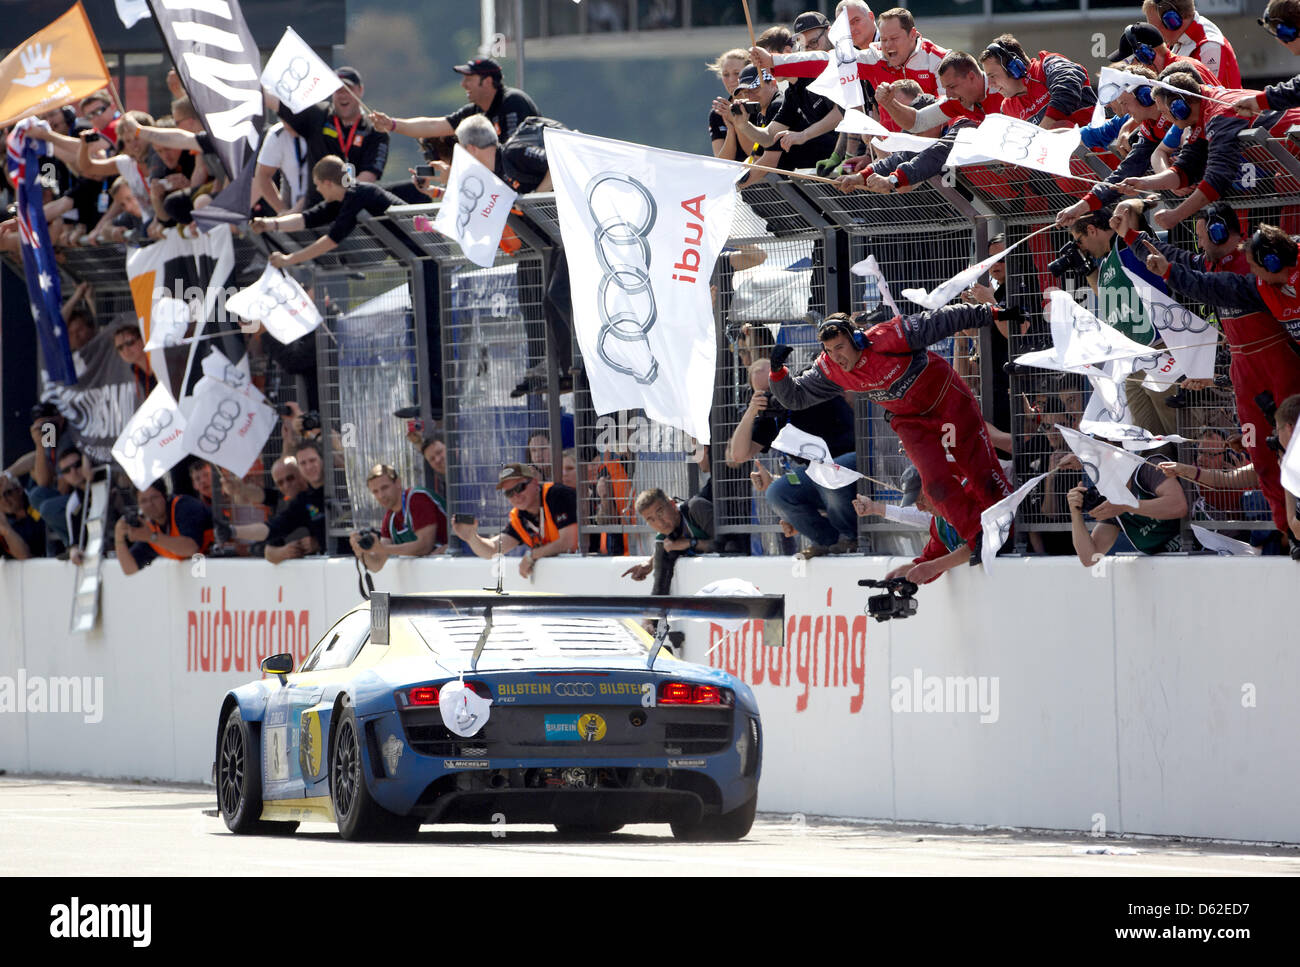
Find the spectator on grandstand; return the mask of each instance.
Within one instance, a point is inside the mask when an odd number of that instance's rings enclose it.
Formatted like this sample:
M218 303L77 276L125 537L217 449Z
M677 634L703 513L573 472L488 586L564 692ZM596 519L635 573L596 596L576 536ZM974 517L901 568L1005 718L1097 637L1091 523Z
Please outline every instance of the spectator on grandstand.
M712 552L714 548L714 517L712 503L698 495L685 501L670 499L661 488L653 488L641 492L636 498L635 509L657 533L655 550L651 560L628 569L621 575L640 582L653 573L654 579L651 595L668 595L677 558Z
M379 531L358 531L349 536L349 542L353 553L371 571L380 571L390 557L419 557L446 552L445 517L430 492L418 487L403 488L397 470L385 464L376 464L370 469L366 483L372 495L385 513Z
M730 99L716 98L712 106L713 110L735 134L738 143L746 152L746 156L756 159L770 153L753 135L760 128L765 129L774 122L784 103L784 97L771 73L751 64L742 69L739 79ZM781 157L774 151L770 155L770 167L776 167ZM767 171L756 171L744 184L756 179ZM740 126L743 120L745 128Z
M497 489L503 492L512 508L506 525L501 532L490 539L483 538L478 531L476 522L454 522L453 530L477 557L488 559L506 553L521 545L527 549L519 565L519 574L526 579L530 576L538 559L576 551L578 545L577 496L575 491L559 483L542 483L534 468L520 463L507 463L499 470Z
M1237 136L1249 126L1268 128L1273 137L1285 138L1288 129L1300 121L1300 108L1281 112L1269 111L1253 124L1235 114L1233 104L1246 97L1257 97L1261 92L1202 86L1191 73L1177 72L1160 78L1165 86L1154 90L1154 96L1175 127L1193 132L1191 138L1185 135L1183 146L1168 169L1158 174L1125 178L1120 188L1132 192L1157 191L1192 187L1192 178L1202 171L1201 179L1190 193L1174 208L1156 213L1151 219L1158 228L1168 229L1230 192L1241 175L1243 155Z
M118 126L122 115L114 108L112 98L107 90L102 90L81 99L78 108L79 116L87 120L95 132L107 138L112 144L117 145L119 137Z
M989 44L979 57L992 87L1002 95L1001 113L1036 124L1045 129L1064 127L1083 127L1090 123L1096 99L1086 69L1058 54L1041 50L1036 58L1030 59L1016 38L1009 33L1001 35Z
M1219 85L1228 88L1239 88L1242 80L1237 58L1231 44L1215 24L1197 12L1194 0L1144 0L1142 10L1149 24L1155 27L1174 55L1196 59L1205 65L1215 76Z
M901 577L918 584L930 583L952 568L969 562L971 549L952 525L935 514L933 506L921 488L920 476L912 466L903 475L902 499L900 505L890 505L864 497L855 498L853 506L859 516L879 515L906 525L927 528L930 537L921 553L909 563L896 567L886 574L886 580Z
M825 440L835 463L856 471L856 453L853 412L842 396L832 397L807 408L794 410L773 404L770 389L771 366L767 360L758 360L748 367L753 394L727 445L725 457L728 467L743 467L768 448L786 424ZM808 460L782 454L785 473L763 489L763 496L782 520L787 521L811 543L799 555L805 559L832 553L849 553L857 549L857 522L852 505L857 483L838 488L826 488L807 475Z
M0 476L0 559L23 560L45 556L45 530L38 513L30 504L19 482L14 478L6 474Z
M479 57L453 67L462 77L461 85L469 102L448 116L438 117L394 118L380 112L372 112L372 121L378 130L419 138L450 136L467 117L482 115L489 121L500 141L506 142L526 118L540 116L540 112L531 97L523 91L505 86L501 67L494 59Z
M251 201L255 209L260 201L276 215L302 211L305 206L309 187L310 170L307 164L307 142L284 122L278 122L267 130L259 148L252 187ZM280 182L278 187L275 182L277 174Z
M1300 54L1300 0L1269 0L1263 17L1259 19L1259 24L1284 47L1293 54ZM1300 74L1286 81L1271 85L1257 95L1239 98L1233 106L1239 116L1252 117L1267 109L1282 110L1300 106Z
M319 480L313 485L303 473L296 456L283 456L272 465L272 480L280 496L273 515L264 523L243 524L232 528L232 536L241 541L262 542L261 555L269 562L275 564L307 555L320 553L326 548L324 492ZM321 468L322 462L315 444L304 443L299 453L305 457L315 456L314 467ZM260 488L253 488L257 493L243 492L242 497L254 497L258 503L265 501ZM258 550L255 542L254 553Z
M302 212L252 219L251 226L255 232L292 232L329 225L327 232L307 247L291 253L272 252L268 262L277 268L308 262L335 249L355 228L358 216L363 210L372 215L381 214L394 204L401 204L401 200L378 186L363 182L353 182L344 162L339 156L328 156L316 162L312 170L313 183L322 200Z
M727 112L720 113L715 107L711 107L708 119L711 147L714 156L730 160L743 161L748 155L748 151L738 138L734 126L726 123L724 116ZM736 48L724 52L715 60L707 64L707 68L719 78L730 101L738 83L741 71L749 62L749 53L742 49Z
M1136 469L1126 485L1139 502L1134 506L1116 505L1102 497L1094 488L1082 482L1066 495L1071 517L1071 536L1077 556L1084 566L1092 567L1112 549L1122 533L1136 550L1146 554L1176 552L1182 549L1181 536L1182 520L1188 513L1187 499L1178 480L1167 477L1151 463L1144 463ZM1085 513L1099 523L1089 532L1084 519Z
M207 553L213 542L212 517L207 508L196 498L184 495L168 496L164 482L160 479L137 491L138 512L119 516L114 529L114 544L117 559L125 575L130 576L160 557L186 561L195 555Z
M323 105L313 105L296 115L270 95L266 96L267 102L289 126L303 138L307 145L307 164L314 174L316 166L323 158L334 156L350 167L351 177L357 184L377 182L383 175L389 153L389 134L374 127L373 121L363 116L361 109L364 87L360 73L355 68L344 66L334 72L344 84L333 95L328 108ZM320 203L323 197L314 181L304 206L310 208Z
M818 331L824 350L811 367L799 376L792 376L783 364L792 348L778 345L770 361L772 396L784 406L797 409L840 395L845 389L867 394L892 414L891 425L920 474L932 502L974 548L982 533L979 513L1012 492L990 442L980 409L971 391L943 358L925 348L962 330L983 327L1001 317L1018 326L1023 316L1017 308L949 306L931 312L893 319L862 332L854 327L846 314L829 315ZM978 492L978 500L954 482L954 474L962 474ZM940 439L952 431L956 445L946 449ZM978 550L970 558L978 564Z
M130 111L122 118L116 128L119 153L107 158L96 157L92 151L92 144L96 136L93 131L82 131L79 138L62 135L48 129L33 127L28 130L28 137L49 142L59 149L76 152L75 168L84 178L105 179L121 175L144 210L151 210L151 202L146 180L142 172L150 162L149 144L137 134L140 126L152 126L154 122L150 115L141 111Z
M138 325L133 321L120 323L113 331L114 348L125 363L130 367L134 383L137 407L146 400L157 384L157 379L153 372L141 338Z

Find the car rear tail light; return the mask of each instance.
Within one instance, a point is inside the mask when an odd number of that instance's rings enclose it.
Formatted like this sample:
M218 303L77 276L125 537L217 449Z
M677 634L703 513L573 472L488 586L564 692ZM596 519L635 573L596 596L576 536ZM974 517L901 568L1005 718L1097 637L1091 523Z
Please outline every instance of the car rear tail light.
M729 706L733 703L731 691L716 686L708 685L697 685L681 682L666 682L660 685L658 696L658 705L693 705L697 706L720 705Z
M407 698L409 706L424 707L439 706L439 689L435 686L418 686L410 689L407 694Z
M485 683L477 681L465 682L465 685L479 696L486 699L492 699L492 694L490 689Z

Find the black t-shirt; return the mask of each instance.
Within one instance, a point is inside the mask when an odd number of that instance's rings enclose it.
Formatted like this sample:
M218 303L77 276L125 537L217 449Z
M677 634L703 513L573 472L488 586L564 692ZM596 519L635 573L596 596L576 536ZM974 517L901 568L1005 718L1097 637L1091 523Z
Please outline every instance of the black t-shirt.
M358 176L364 172L372 172L377 179L382 177L389 153L389 134L376 131L364 116L359 116L352 124L344 124L323 105L313 105L300 114L293 114L281 103L277 115L303 138L307 145L307 165L309 172L322 157L335 154L353 165ZM313 185L308 192L306 205L310 206L321 200Z
M513 188L518 194L525 194L536 189L548 174L548 163L544 146L514 142L508 142L498 147L494 169L494 173Z
M769 394L769 408L758 415L754 423L751 435L753 442L761 444L765 453L784 425L791 424L803 431L825 439L833 459L856 450L853 411L842 397L836 397L802 410L782 409ZM808 461L792 458L803 464Z
M577 523L577 494L575 490L560 484L554 484L546 491L544 500L556 528L562 530L565 526ZM538 516L521 510L519 516L526 530L535 538L542 532ZM514 539L522 544L527 544L526 535L516 530L512 523L508 520L501 533Z
M268 534L266 543L273 546L283 546L294 532L304 528L315 538L319 547L325 550L325 499L323 486L302 491L280 512L267 520Z
M304 211L303 218L305 227L313 229L329 223L328 235L336 244L344 240L355 228L358 214L363 210L372 215L383 214L391 205L401 204L401 200L376 185L360 182L348 188L341 202L327 202L323 200Z
M837 106L829 99L807 90L811 79L799 77L786 88L783 106L773 119L793 131L803 131L822 119ZM794 146L783 154L779 167L784 170L812 167L833 153L838 134L831 130L803 144Z
M498 90L492 103L484 112L472 103L468 103L445 118L454 130L464 119L482 112L494 126L501 142L507 141L526 117L541 115L530 96L518 89L505 87Z
M38 517L33 517L33 510L29 508L17 516L6 515L11 527L26 544L32 558L45 556L45 527ZM0 537L0 559L15 557L4 540Z
M710 110L708 121L711 148L714 140L725 140L728 134L728 128L723 118L718 112ZM743 139L738 136L735 140L736 145L733 157L727 160L744 161L748 156L748 149L741 143ZM758 124L758 105L750 103L744 104L748 112L750 123Z

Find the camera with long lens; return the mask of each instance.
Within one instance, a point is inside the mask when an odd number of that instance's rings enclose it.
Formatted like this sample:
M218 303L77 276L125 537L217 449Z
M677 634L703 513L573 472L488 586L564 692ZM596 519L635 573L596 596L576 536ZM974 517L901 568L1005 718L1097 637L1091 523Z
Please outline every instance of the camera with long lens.
M1058 248L1056 259L1049 263L1048 269L1054 277L1063 280L1068 279L1082 284L1096 268L1096 261L1080 249L1075 241L1069 239Z
M867 615L879 622L887 621L895 618L902 619L915 615L918 604L914 597L919 588L917 584L901 576L881 581L866 579L857 581L859 586L886 589L885 593L869 596L867 600Z
M379 531L373 528L367 528L358 532L358 545L364 550L370 550L374 547L376 542L380 539L381 535Z

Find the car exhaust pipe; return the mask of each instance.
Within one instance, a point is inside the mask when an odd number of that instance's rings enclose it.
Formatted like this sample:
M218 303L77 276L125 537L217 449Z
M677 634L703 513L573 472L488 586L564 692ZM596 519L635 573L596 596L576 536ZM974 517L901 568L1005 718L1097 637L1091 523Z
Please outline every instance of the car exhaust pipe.
M493 773L489 780L489 784L490 788L495 789L505 788L508 784L509 779L508 774L504 771L498 771Z

